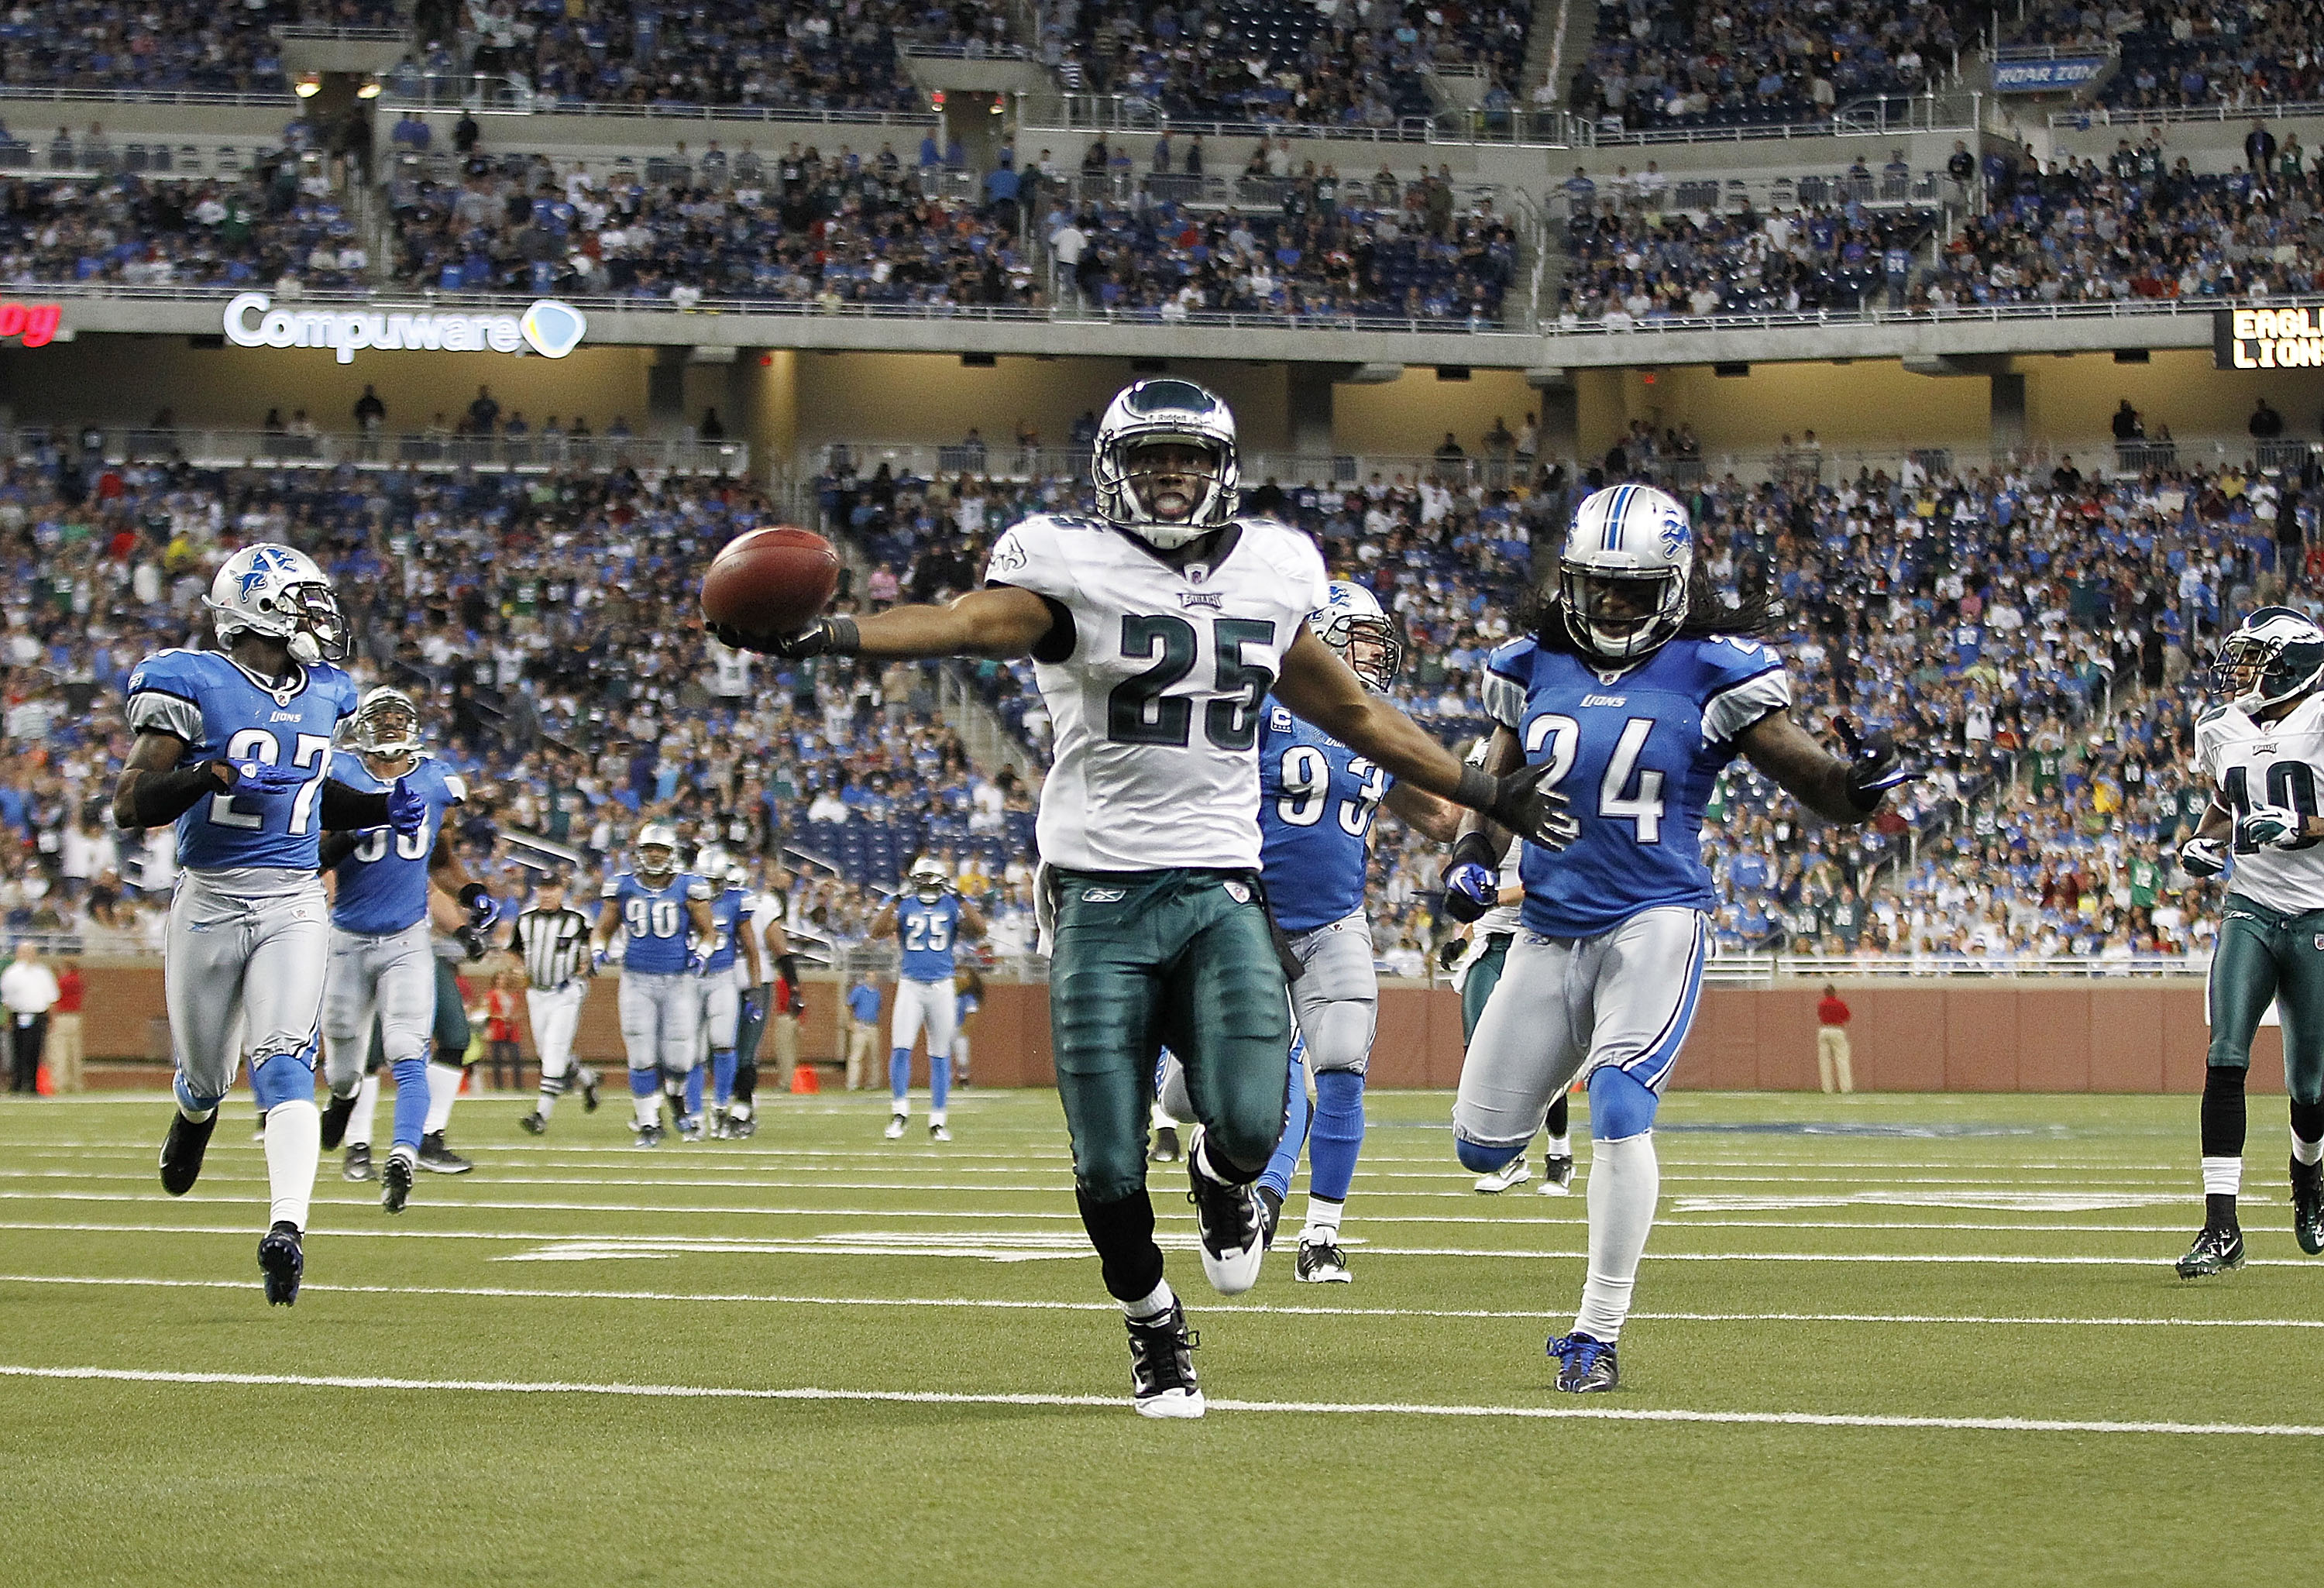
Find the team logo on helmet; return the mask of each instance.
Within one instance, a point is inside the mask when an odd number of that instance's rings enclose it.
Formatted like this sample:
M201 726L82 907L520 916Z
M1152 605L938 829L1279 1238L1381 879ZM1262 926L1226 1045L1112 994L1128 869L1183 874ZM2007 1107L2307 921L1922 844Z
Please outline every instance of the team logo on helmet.
M1692 529L1683 504L1650 485L1623 485L1591 493L1577 508L1568 530L1558 564L1559 594L1569 636L1585 651L1600 660L1625 663L1644 659L1677 633L1686 616L1692 567Z
M1386 692L1398 675L1405 649L1393 623L1370 589L1350 581L1335 580L1330 583L1327 604L1307 615L1307 626L1374 692Z
M2273 605L2256 609L2222 642L2211 670L2212 688L2230 696L2235 705L2247 712L2310 694L2324 680L2324 630L2293 608Z
M293 659L304 664L345 660L352 639L327 578L311 559L293 547L263 542L237 551L220 567L204 600L220 642L227 643L243 632L255 632L285 642Z
M1179 378L1139 381L1117 394L1102 417L1093 448L1093 483L1099 513L1162 550L1175 549L1230 522L1238 505L1240 480L1235 420L1229 408L1206 388ZM1162 466L1145 454L1170 447L1200 454L1199 465ZM1179 509L1166 515L1160 509L1175 499Z

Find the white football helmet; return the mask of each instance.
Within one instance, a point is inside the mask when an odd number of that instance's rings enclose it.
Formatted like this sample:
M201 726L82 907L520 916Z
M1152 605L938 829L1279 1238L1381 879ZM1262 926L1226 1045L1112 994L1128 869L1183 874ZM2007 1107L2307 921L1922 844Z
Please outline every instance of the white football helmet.
M1676 634L1686 617L1693 560L1693 536L1686 510L1676 499L1649 485L1622 485L1593 492L1576 508L1559 559L1558 586L1569 634L1575 643L1599 660L1627 662L1644 659Z
M923 856L914 862L908 875L907 885L920 902L932 904L940 900L951 888L950 879L942 863L930 856Z
M1187 380L1167 377L1139 381L1115 395L1102 420L1094 444L1093 476L1097 510L1104 518L1165 551L1175 549L1230 522L1237 509L1240 482L1235 420L1227 405L1208 390ZM1159 519L1139 492L1145 476L1135 466L1135 455L1143 448L1167 445L1197 448L1209 455L1209 472L1189 475L1200 487L1183 518Z
M2247 713L2303 696L2324 683L2324 630L2295 609L2273 605L2254 610L2221 643L2211 674L2212 688L2229 696L2236 706Z
M327 579L309 557L291 547L263 542L236 551L217 571L206 601L220 642L228 644L240 632L253 632L286 641L293 659L302 663L344 660L349 651L350 633Z
M673 874L677 868L677 834L671 826L658 822L646 825L638 834L634 847L637 875L642 878L661 878Z
M419 710L412 697L393 687L378 686L364 694L347 726L347 740L352 748L365 753L392 759L419 755L423 747L418 732Z
M1306 623L1321 641L1333 650L1365 686L1375 692L1388 691L1400 671L1404 648L1394 623L1371 591L1360 585L1342 580L1331 581L1327 604L1308 614Z
M748 892L751 887L751 877L747 868L738 863L730 863L724 872L724 885L727 890Z

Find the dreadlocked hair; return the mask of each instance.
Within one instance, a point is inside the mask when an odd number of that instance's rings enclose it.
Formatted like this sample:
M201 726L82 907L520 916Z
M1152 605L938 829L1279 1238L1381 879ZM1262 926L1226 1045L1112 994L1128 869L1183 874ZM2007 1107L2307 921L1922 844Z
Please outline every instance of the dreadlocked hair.
M1759 638L1770 632L1781 615L1767 563L1764 557L1753 553L1739 562L1737 590L1731 598L1712 585L1704 559L1696 557L1689 579L1688 610L1675 638L1713 639L1723 636ZM1580 651L1564 619L1563 604L1554 579L1535 582L1519 600L1516 615L1520 628L1533 634L1546 650L1572 652Z

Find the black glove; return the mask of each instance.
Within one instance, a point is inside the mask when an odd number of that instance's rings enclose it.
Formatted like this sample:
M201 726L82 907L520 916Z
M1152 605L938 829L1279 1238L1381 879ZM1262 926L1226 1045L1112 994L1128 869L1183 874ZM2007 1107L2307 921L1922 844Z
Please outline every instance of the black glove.
M469 961L480 960L485 956L488 947L485 931L481 926L469 925L459 928L453 935L462 946Z
M1452 970L1467 947L1467 940L1459 937L1448 937L1439 946L1436 952L1436 961L1440 970L1448 973Z
M786 660L798 660L825 654L853 655L861 646L855 620L844 616L817 617L808 627L788 637L772 637L748 633L729 624L708 623L706 632L729 648L767 654Z
M494 918L497 907L489 891L480 882L472 882L462 888L457 897L458 902L469 911L471 928L479 929L489 926Z
M1553 762L1521 768L1498 780L1477 767L1465 767L1452 797L1455 802L1480 811L1509 832L1539 847L1557 851L1572 844L1582 832L1564 795L1544 785L1557 769Z
M1850 801L1860 811L1868 813L1878 808L1888 790L1919 776L1918 771L1906 763L1885 730L1861 734L1847 718L1834 718L1834 728L1840 737L1849 759L1848 790Z

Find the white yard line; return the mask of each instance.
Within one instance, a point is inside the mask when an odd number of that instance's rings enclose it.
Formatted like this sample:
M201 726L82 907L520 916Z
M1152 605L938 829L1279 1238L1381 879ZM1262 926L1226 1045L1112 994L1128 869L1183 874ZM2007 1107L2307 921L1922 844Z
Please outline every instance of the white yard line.
M304 1291L347 1295L571 1301L575 1300L881 1308L1114 1313L1120 1309L1114 1302L981 1297L883 1297L788 1294L512 1287L357 1285L308 1283ZM1641 1311L1631 1314L1632 1321L1727 1324L1799 1323L1899 1325L2135 1328L2218 1328L2324 1330L2324 1318L2201 1318L2110 1316L2023 1316L1969 1315ZM1257 1314L1265 1316L1538 1321L1553 1315L1539 1309L1475 1309L1290 1306L1204 1299L1197 1304L1202 1316ZM249 1290L250 1280L0 1273L0 1284L78 1288Z
M181 1385L532 1395L576 1395L633 1399L776 1400L945 1406L1000 1406L1127 1411L1130 1404L1116 1397L1043 1394L640 1384L153 1371L78 1366L50 1367L0 1364L0 1377ZM1264 1401L1212 1399L1213 1410L1266 1414L1581 1420L1884 1429L2214 1436L2324 1437L2324 1426L1931 1417L1623 1408L1591 1404L1511 1406Z

